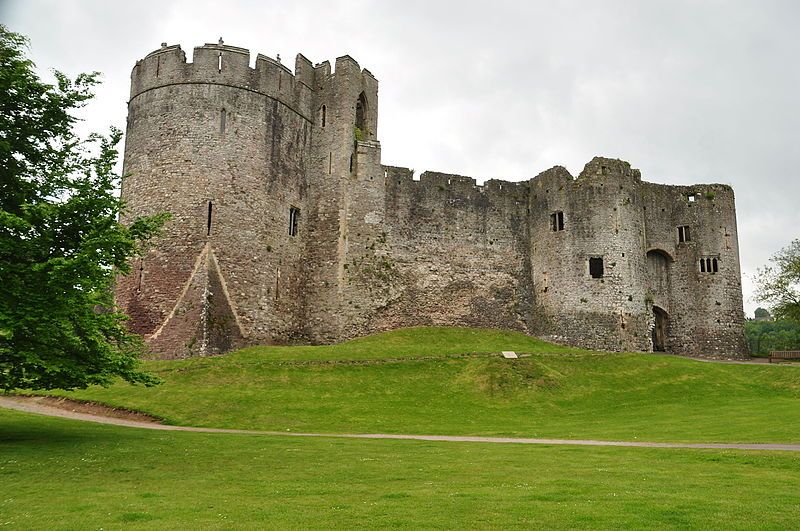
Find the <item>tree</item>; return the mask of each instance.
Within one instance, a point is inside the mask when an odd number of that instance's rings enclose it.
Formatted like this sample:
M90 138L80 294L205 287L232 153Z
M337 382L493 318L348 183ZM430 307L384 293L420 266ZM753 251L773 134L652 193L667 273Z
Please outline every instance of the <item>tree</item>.
M759 270L756 278L757 289L755 297L758 301L765 302L771 305L773 315L777 320L784 319L800 322L800 239L796 239L771 258L772 265Z
M771 351L782 350L797 350L800 346L800 322L787 320L747 320L745 324L745 332L751 352L754 356L767 356Z
M113 128L108 136L94 134L80 140L73 129L77 119L73 113L92 97L91 88L97 84L98 73L80 75L73 81L55 71L56 85L44 84L35 73L33 63L25 57L26 38L0 25L0 389L76 389L95 384L108 385L118 376L131 383L156 384L156 378L140 370L139 358L144 346L139 338L126 332L125 317L114 305L112 287L115 274L129 272L128 259L141 251L145 241L156 234L167 217L162 215L139 219L127 227L117 221L123 205L116 193L120 179L113 171L121 132Z
M772 317L769 311L763 308L759 307L754 311L754 316L755 320L762 321L771 321Z

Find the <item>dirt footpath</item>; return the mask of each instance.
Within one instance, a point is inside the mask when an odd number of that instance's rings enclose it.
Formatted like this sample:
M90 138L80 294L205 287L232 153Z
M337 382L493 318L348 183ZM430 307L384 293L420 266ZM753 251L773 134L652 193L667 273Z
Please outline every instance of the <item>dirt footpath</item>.
M6 395L0 397L0 407L30 413L121 426L158 430L237 434L265 436L322 437L365 439L419 440L426 441L558 445L605 446L667 448L722 449L800 452L800 444L738 443L676 443L629 441L613 441L498 437L426 435L396 434L337 434L280 432L175 426L162 424L157 419L141 413L95 404L79 402L61 398Z

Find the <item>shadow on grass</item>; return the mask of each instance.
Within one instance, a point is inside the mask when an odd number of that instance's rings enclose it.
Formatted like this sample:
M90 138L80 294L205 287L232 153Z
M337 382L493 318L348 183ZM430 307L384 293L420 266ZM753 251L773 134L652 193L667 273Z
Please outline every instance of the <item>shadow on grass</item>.
M50 418L14 411L0 410L0 447L22 446L34 448L76 446L84 444L91 445L111 443L117 444L138 439L135 429L130 433L107 426L96 424L89 424L78 421Z

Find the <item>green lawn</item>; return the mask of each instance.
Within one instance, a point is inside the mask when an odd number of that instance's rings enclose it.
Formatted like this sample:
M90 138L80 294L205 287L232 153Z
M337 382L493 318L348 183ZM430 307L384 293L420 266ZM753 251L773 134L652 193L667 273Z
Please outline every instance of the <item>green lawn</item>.
M151 431L90 424L0 410L0 529L123 529L386 528L619 528L794 529L800 519L800 453L625 448L555 447L528 445L291 438Z
M387 333L333 346L315 347L254 347L220 357L148 363L148 367L165 381L161 386L147 389L120 384L108 389L97 388L66 395L144 411L181 425L318 432L449 434L699 442L800 442L800 367L711 364L678 357L646 354L605 354L551 345L517 333L480 330L416 328ZM532 356L513 361L485 354L510 349Z

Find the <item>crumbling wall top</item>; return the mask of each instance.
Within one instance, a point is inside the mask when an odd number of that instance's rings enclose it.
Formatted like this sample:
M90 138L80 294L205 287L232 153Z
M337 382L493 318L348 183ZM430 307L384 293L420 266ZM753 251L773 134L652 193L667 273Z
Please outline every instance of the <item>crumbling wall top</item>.
M583 170L576 179L579 180L588 180L609 177L621 177L630 179L634 181L641 181L641 172L637 169L632 169L629 163L619 159L615 159L596 156L589 162L585 166Z

